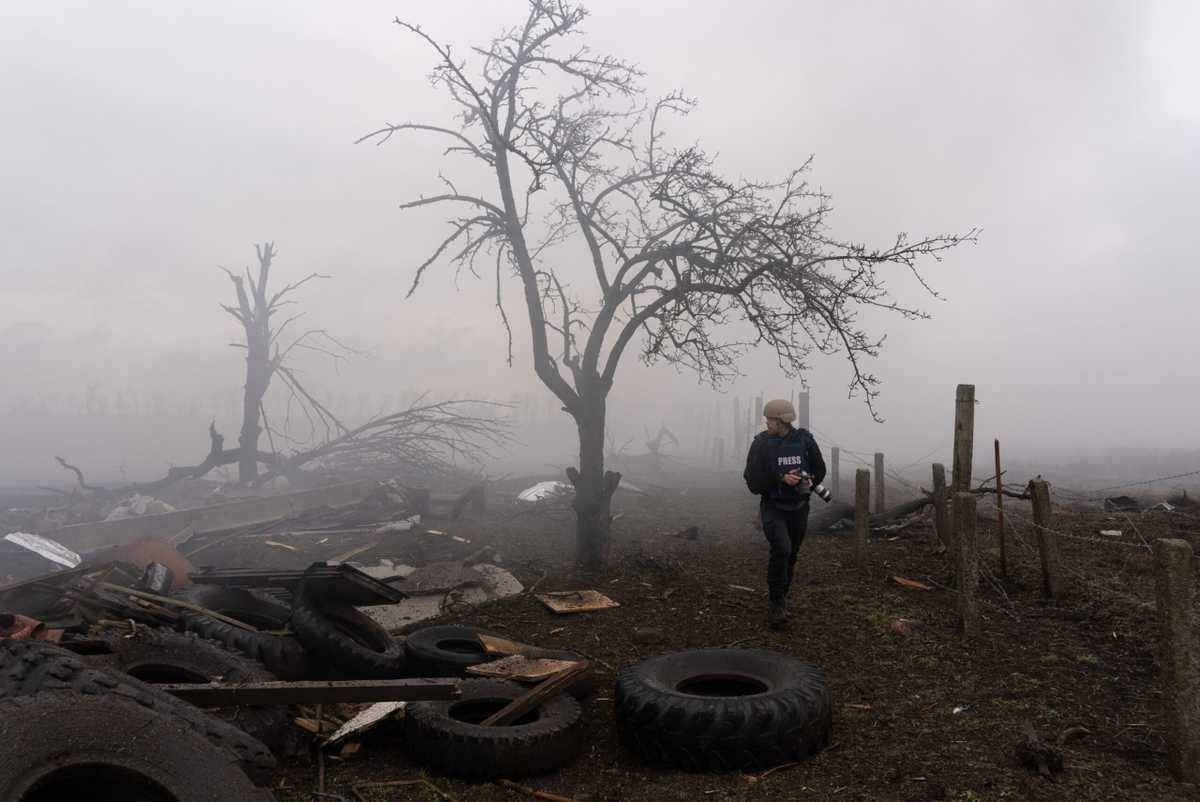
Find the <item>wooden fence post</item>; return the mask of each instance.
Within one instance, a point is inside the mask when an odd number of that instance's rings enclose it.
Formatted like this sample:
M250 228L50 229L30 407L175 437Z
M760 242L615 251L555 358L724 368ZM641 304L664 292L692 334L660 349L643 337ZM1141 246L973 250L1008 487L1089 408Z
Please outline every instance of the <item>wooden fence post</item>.
M944 465L935 462L932 467L932 472L935 531L942 544L949 550L955 548L955 541L949 519L946 478Z
M748 426L748 440L753 439L759 428L759 422L762 417L762 414L764 405L762 393L755 397L754 408L748 410L747 422Z
M840 449L834 445L831 450L831 467L830 471L831 477L831 490L834 500L841 498L840 489Z
M1037 479L1030 482L1035 527L1037 531L1043 578L1043 591L1046 596L1056 599L1060 594L1060 583L1058 565L1058 549L1057 534L1050 530L1051 505L1049 491L1049 484L1043 480Z
M867 469L861 468L856 470L856 483L853 547L855 564L861 570L865 570L867 566L867 547L869 528L869 504L871 476Z
M874 456L875 505L875 513L883 513L885 509L884 453L876 452Z
M956 517L955 528L957 533L958 547L956 555L958 582L958 607L962 634L966 639L977 635L979 630L979 620L976 596L978 584L978 557L976 537L977 511L975 495L968 493L956 493L954 500L954 508Z
M959 384L956 393L954 445L951 484L954 492L964 492L970 490L973 453L973 440L975 393L975 385Z
M1194 550L1188 542L1180 539L1157 539L1153 546L1157 593L1157 607L1162 640L1164 699L1167 710L1167 734L1168 766L1174 777L1185 782L1200 783L1200 646L1197 642L1194 601L1196 580Z
M995 465L996 499L998 522L997 532L1000 556L1000 573L1002 578L1007 578L1008 572L1008 566L1003 507L1003 494L1000 449L999 439L995 439Z
M741 403L738 397L732 398L733 408L733 417L731 431L732 431L731 450L736 450L741 440L742 430L744 417L741 412Z
M724 438L718 437L716 440L716 461L717 469L720 470L724 464Z

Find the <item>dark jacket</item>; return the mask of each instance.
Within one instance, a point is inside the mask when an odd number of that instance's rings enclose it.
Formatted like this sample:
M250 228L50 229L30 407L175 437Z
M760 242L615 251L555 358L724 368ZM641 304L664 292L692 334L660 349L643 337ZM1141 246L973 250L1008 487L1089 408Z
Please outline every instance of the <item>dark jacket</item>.
M784 437L775 437L764 431L758 434L751 443L743 476L750 492L762 496L763 500L783 509L796 509L807 504L810 493L801 486L788 486L782 480L783 475L795 467L810 474L814 485L821 483L826 476L826 467L819 448L811 434L805 429L792 428Z

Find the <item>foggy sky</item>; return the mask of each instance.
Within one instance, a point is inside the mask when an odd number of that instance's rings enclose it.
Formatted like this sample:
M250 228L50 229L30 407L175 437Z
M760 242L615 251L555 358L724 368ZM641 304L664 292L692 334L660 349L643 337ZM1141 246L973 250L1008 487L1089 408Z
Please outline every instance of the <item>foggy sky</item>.
M929 322L864 317L888 342L872 369L884 380L877 425L859 400L846 400L847 369L839 358L817 360L810 375L817 427L846 446L914 458L950 442L955 383L977 384L977 437L998 437L1024 453L1129 445L1196 449L1200 440L1194 409L1200 378L1196 366L1200 185L1200 10L1194 3L713 2L606 0L590 3L589 44L640 63L652 95L682 88L701 104L675 131L717 153L726 174L774 179L814 154L813 181L834 195L833 233L882 245L901 230L915 235L983 228L980 240L923 269L944 300L924 299L913 281L898 272L892 288L932 312ZM354 139L388 121L449 122L451 107L426 81L432 55L389 21L400 14L464 52L524 16L523 2L169 4L144 2L13 4L0 31L0 101L5 112L1 151L0 440L27 448L0 462L0 481L16 481L57 452L10 409L18 398L82 395L87 385L189 396L237 391L242 355L226 345L239 331L217 304L231 299L229 279L216 268L253 264L253 243L270 239L278 244L277 276L332 275L300 296L309 319L370 354L333 372L324 362L305 365L313 384L352 393L427 387L442 392L504 395L534 386L524 331L517 330L516 365L508 367L491 284L434 270L413 300L404 299L414 269L440 240L444 219L440 210L398 211L399 202L438 189L439 142L417 137L356 146ZM677 403L730 403L669 366L643 370L629 354L612 404L662 420ZM742 365L748 376L726 394L788 394L771 352L757 352ZM97 470L112 470L113 455L88 455Z

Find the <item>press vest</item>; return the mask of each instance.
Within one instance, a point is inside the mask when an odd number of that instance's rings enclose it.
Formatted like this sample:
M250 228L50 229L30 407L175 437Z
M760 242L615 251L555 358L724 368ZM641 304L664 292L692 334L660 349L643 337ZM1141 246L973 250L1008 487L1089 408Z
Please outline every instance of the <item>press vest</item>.
M799 431L792 431L787 438L777 437L768 437L766 443L770 468L778 475L789 471L810 472L808 461L808 435ZM810 493L801 486L790 486L781 482L769 492L768 497L772 504L781 509L795 509L807 504Z

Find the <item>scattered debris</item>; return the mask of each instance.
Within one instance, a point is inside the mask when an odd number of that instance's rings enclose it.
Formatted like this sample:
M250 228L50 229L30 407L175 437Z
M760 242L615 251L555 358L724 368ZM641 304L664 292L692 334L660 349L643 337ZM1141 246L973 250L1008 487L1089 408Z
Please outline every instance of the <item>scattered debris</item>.
M594 590L550 592L535 596L552 611L559 614L565 614L614 608L620 606L616 601Z
M917 622L910 619L900 618L891 623L890 627L890 631L896 634L906 637L910 636Z
M1120 537L1124 534L1122 530L1100 530L1098 534L1109 537Z
M566 483L559 481L542 481L519 493L517 499L523 502L538 502L560 496L573 494L573 488Z
M382 723L402 713L407 703L402 701L389 701L372 704L346 722L325 740L325 746L333 746L345 740L351 736L361 735Z
M38 535L22 532L12 532L4 536L4 540L33 552L50 561L68 568L75 568L81 564L82 558L78 554L55 541Z
M1146 511L1160 511L1171 512L1176 509L1175 505L1165 501L1156 504L1148 508Z
M727 586L732 589L748 592L756 592L753 588L747 586L732 584Z
M896 583L902 586L920 590L931 591L933 588L929 585L914 579L898 576L894 576L893 579Z
M116 521L128 518L177 512L175 507L155 498L135 493L120 503L105 517L105 521Z
M525 682L540 682L574 666L577 661L542 658L530 658L518 653L501 659L468 667L466 671L470 675Z
M296 546L272 540L266 540L264 545L275 548L287 550L294 552L298 552L299 550Z
M1118 496L1104 499L1103 506L1104 510L1110 512L1140 512L1140 507L1139 502L1135 499L1129 496Z

